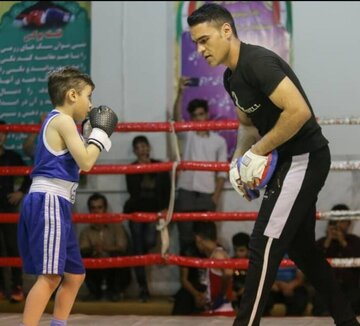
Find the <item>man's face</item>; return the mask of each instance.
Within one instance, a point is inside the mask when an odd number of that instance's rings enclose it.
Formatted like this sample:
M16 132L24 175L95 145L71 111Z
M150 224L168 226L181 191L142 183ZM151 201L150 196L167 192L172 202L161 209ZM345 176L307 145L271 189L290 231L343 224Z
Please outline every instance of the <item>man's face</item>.
M91 214L95 214L106 213L106 208L105 204L102 199L98 199L96 200L92 200L89 204L89 211Z
M208 114L204 108L200 107L197 107L191 114L191 120L194 121L204 121L208 120Z
M136 144L134 148L134 154L137 156L138 160L145 160L149 158L150 156L150 147L147 143L143 142L140 142Z
M215 23L210 23L206 22L190 27L191 37L197 48L197 52L201 54L205 59L210 66L214 67L224 63L227 59L230 47L230 43L227 36L228 31L225 27L229 26L226 23L222 26L216 26Z

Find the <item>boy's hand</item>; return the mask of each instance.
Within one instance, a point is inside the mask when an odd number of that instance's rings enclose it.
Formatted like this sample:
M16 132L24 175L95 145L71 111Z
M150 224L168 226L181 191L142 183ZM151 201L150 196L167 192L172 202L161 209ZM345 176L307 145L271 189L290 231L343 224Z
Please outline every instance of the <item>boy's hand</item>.
M89 137L88 143L96 145L101 151L104 149L107 151L109 151L111 147L111 142L110 137L114 131L118 122L118 118L114 111L109 108L110 107L104 106L100 106L92 109L89 114L89 120L92 128L93 128Z

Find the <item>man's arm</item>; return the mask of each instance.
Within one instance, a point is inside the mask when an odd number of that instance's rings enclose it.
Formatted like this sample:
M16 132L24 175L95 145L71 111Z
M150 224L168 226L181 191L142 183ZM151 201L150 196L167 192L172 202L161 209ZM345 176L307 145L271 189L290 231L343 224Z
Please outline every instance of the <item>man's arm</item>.
M219 172L216 174L215 185L215 189L212 198L217 207L219 202L221 194L223 190L225 182L228 176L228 174L224 172ZM228 154L227 145L224 139L220 136L221 142L217 151L217 161L222 162L226 162L228 159Z
M240 124L238 129L237 138L237 145L233 155L233 159L242 156L251 146L257 142L260 138L258 131L246 114L241 111L237 108L237 113Z
M222 191L224 187L225 179L224 177L217 177L215 183L215 190L213 194L212 199L216 205L217 206L219 202Z
M305 100L298 89L288 77L285 77L279 84L270 96L270 99L276 106L282 110L278 120L273 128L267 133L252 147L251 151L255 154L264 156L294 136L311 117L311 112Z
M179 81L177 95L174 103L173 112L173 119L176 121L182 121L181 108L182 103L183 91L186 86L187 78L182 77L178 79L180 80Z

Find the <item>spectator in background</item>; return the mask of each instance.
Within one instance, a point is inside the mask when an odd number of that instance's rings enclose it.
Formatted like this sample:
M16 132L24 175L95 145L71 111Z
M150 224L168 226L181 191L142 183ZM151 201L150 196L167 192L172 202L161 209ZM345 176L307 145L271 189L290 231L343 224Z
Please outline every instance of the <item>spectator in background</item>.
M175 212L215 211L217 209L227 175L225 172L199 171L181 171L177 177L178 191L175 206ZM179 133L179 138L183 140L183 151L182 160L188 161L227 162L227 146L224 138L214 132L206 131L189 131L187 132ZM208 103L205 99L194 99L188 103L187 110L190 115L191 121L209 121ZM177 222L179 236L180 250L184 250L193 240L193 231L192 233L193 221ZM178 91L173 110L174 120L182 122L181 109L183 90L188 84L191 79L182 77L179 81Z
M207 287L206 278L207 270L203 268L180 266L180 281L181 287L174 296L175 300L172 312L172 315L187 315L198 314L210 309L210 305L207 293ZM181 252L181 256L201 258L206 258L206 256L200 252L194 241L192 244L188 246L185 250Z
M305 282L305 278L303 273L299 269L295 267L281 267L279 268L273 285L271 289L266 307L263 315L270 315L273 305L277 303L281 303L285 305L286 309L286 316L302 316L306 309L309 299L309 294ZM289 256L285 255L284 259L289 259Z
M360 237L359 237L348 232L351 225L351 220L333 220L328 222L326 236L317 240L317 245L324 253L327 258L341 258L360 257ZM334 268L333 270L335 275L352 306L356 314L360 315L360 268L356 267L351 268ZM313 314L316 316L326 316L330 314L322 298L316 293L314 297L313 308ZM331 211L345 211L350 210L348 206L344 204L338 204L332 207Z
M175 296L175 300L172 315L186 315L208 311L213 311L219 309L226 309L227 304L231 301L231 279L233 272L231 269L214 268L206 269L192 269L185 267L181 267L181 284L182 286ZM188 256L202 257L213 259L228 259L229 257L225 250L218 244L216 226L215 222L197 221L194 224L194 237L196 249L191 243L185 253Z
M27 137L24 140L22 145L23 147L23 151L26 155L30 157L32 162L34 160L36 147L38 133L29 133ZM39 123L42 124L44 121L48 113L46 112L45 114L45 112L41 114Z
M232 298L232 305L235 311L237 311L244 291L244 288L247 271L246 269L235 269L233 273L232 284L232 289L233 293ZM240 232L235 234L232 238L232 243L234 254L234 258L239 259L248 259L249 255L249 246L250 236L245 233Z
M92 223L80 232L80 245L81 253L83 258L106 258L110 257L123 256L128 253L128 237L122 223L113 223L109 224L97 223ZM85 301L95 300L99 300L104 296L103 285L106 289L106 294L111 301L118 301L123 297L125 289L129 286L131 279L131 270L128 268L106 268L102 269L87 269L85 282L89 291L89 294ZM97 214L108 212L108 204L107 199L103 194L95 193L89 197L87 202L89 213Z
M126 176L127 191L130 195L129 199L125 202L124 209L124 213L143 212L158 212L166 210L169 204L171 185L170 174L167 172L160 172L156 173L128 174ZM133 253L139 255L147 254L151 248L155 246L157 237L156 223L146 223L129 221L129 225L131 233ZM148 164L161 162L158 160L151 158L151 148L148 138L142 135L134 137L132 144L133 151L137 158L132 164ZM140 289L139 297L141 301L146 302L150 297L146 275L145 266L137 266L135 270L136 279Z
M15 176L8 175L4 176L0 176L0 213L13 213L18 211L18 207L24 196L28 192L31 181L28 176L24 176L18 189L16 183L17 179ZM17 223L0 223L0 244L3 243L5 247L1 246L0 254L9 257L19 257L19 254L17 242ZM20 155L15 151L6 149L4 146L7 138L7 133L3 132L0 132L0 166L24 166L25 164ZM10 300L14 302L19 302L24 300L24 296L22 288L22 272L21 268L11 267L11 289ZM6 299L5 290L4 269L0 268L0 299ZM6 125L5 121L1 120L0 125Z

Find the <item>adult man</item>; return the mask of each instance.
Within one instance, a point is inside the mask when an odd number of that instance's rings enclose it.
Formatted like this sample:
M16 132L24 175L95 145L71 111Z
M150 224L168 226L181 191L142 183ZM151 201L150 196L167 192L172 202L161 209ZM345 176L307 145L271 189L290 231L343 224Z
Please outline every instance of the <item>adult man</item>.
M326 236L320 238L316 242L320 250L324 252L325 256L329 258L343 258L360 257L360 237L349 232L349 228L351 227L351 220L330 220L327 225ZM336 278L339 282L343 291L350 302L356 314L360 314L360 268L348 268L336 268L334 271ZM322 299L317 295L314 296L313 313L316 316L324 316L329 314L326 306L324 306ZM343 211L350 210L348 206L344 204L337 204L332 207L331 211Z
M178 194L175 205L175 211L180 212L209 211L215 211L219 203L224 184L228 174L223 172L199 171L181 171L178 177ZM183 143L183 152L182 159L185 161L218 161L222 162L227 161L227 146L224 138L213 132L205 131L191 131L178 134ZM207 121L209 118L209 113L208 102L204 99L192 99L186 107L192 121ZM192 243L193 239L193 221L177 222L179 233L180 251L186 250L186 247ZM182 94L190 79L183 77L179 81L178 92L174 107L174 118L177 122L182 120L181 113Z
M154 173L148 173L126 174L126 184L127 190L130 196L124 204L124 213L143 212L159 212L164 211L168 208L171 186L170 174L167 172L156 172ZM146 223L129 221L129 226L131 234L132 244L132 250L134 255L142 255L147 254L150 250L156 246L157 236L156 223ZM150 143L147 137L143 135L137 135L132 142L132 146L136 159L132 164L145 164L158 163L160 161L151 157L151 148ZM145 266L138 266L134 268L137 282L139 286L139 299L143 302L147 302L150 298L148 283Z
M274 53L262 47L244 43L238 39L233 19L229 11L217 4L206 4L191 14L188 18L191 36L197 47L197 51L214 67L222 64L227 67L224 76L224 86L233 99L236 106L241 125L234 159L242 158L239 170L235 164L230 173L230 180L235 189L246 198L250 199L246 188L255 189L259 183L268 160L267 155L276 148L279 156L276 169L267 186L250 242L250 263L245 285L245 290L234 325L258 325L279 265L286 252L290 257L305 274L327 303L337 325L358 325L355 315L343 294L323 254L317 248L315 242L315 217L317 196L324 184L330 168L330 154L327 141L317 123L310 104L298 79L287 63Z
M102 223L92 223L82 230L79 241L82 257L91 258L104 258L128 255L129 238L122 223L112 223L108 224ZM86 301L101 300L103 293L102 285L104 281L106 288L106 294L111 301L119 301L123 296L126 289L129 285L131 281L131 272L130 268L107 268L103 269L87 269L85 281L89 291L89 295L85 299ZM88 199L87 204L89 213L96 214L108 212L108 202L106 197L100 193L94 193Z

